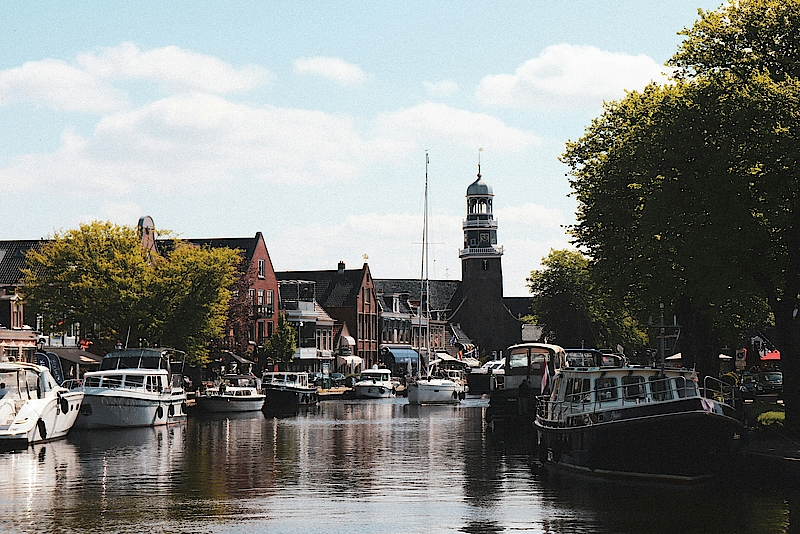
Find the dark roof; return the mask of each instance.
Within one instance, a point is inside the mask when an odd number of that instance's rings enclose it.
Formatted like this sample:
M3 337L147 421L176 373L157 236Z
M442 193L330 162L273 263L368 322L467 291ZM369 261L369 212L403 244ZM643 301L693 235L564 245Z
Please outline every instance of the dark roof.
M20 284L22 276L20 270L26 266L26 255L28 251L32 249L40 250L47 240L11 240L9 241L0 241L0 285L16 285Z
M365 263L361 269L342 270L302 271L283 271L275 273L278 281L296 280L301 281L315 281L315 299L323 308L333 308L354 306L362 285L362 281L368 267Z
M204 238L182 239L184 241L200 247L205 246L212 248L222 248L239 249L243 251L244 259L249 263L252 259L261 237L261 233L257 232L254 237L240 238ZM175 240L171 239L159 239L157 242L158 247L167 250L173 247Z
M451 299L461 285L461 281L443 280L429 280L428 284L430 294L428 299L431 310L447 310ZM405 293L409 293L409 299L413 301L419 301L421 288L421 283L419 279L375 279L374 282L377 292L389 295Z

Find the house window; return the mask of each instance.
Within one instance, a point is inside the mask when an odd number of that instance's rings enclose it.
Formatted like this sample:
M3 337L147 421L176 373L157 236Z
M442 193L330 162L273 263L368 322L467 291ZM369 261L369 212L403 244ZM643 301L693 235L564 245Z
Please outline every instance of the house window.
M274 291L272 290L267 290L267 299L266 303L268 307L272 308L274 304Z
M259 258L258 263L258 278L262 279L265 278L265 260Z
M248 291L248 295L251 306L254 302L255 298L255 291L254 289L249 289Z
M263 306L264 302L265 291L262 289L258 289L258 294L257 305L262 306Z

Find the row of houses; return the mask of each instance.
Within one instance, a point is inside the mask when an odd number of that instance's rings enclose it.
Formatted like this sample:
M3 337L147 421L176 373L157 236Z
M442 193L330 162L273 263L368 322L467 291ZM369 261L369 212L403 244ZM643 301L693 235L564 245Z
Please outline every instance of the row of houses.
M296 369L323 372L352 372L375 365L418 365L416 354L444 350L456 358L500 356L504 349L523 338L520 317L528 313L529 298L503 298L501 259L503 248L497 245L497 223L492 217L492 190L481 178L479 167L478 178L467 189L467 217L464 221L464 248L458 252L462 262L462 281L440 280L374 279L367 262L357 269L347 269L344 262L329 270L275 271L261 231L249 238L188 239L192 245L238 249L242 254L241 278L234 287L234 300L244 301L246 313L231 314L223 337L215 347L216 363L230 367L240 364L262 368L268 363L260 346L276 331L279 314L283 314L297 331L299 346L291 365ZM20 295L26 252L44 246L45 240L0 241L0 355L7 357L30 357L38 348L54 352L70 364L67 374L76 376L100 358L97 348L86 345L89 333L83 325L68 325L59 333L42 332L41 321L29 313ZM153 219L145 215L137 225L143 246L156 251L170 247L170 240L159 240Z

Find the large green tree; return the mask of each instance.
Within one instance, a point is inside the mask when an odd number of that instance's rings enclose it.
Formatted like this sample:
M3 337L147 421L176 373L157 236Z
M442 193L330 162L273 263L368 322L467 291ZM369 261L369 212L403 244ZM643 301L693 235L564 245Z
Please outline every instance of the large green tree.
M617 304L608 291L594 282L588 258L577 251L563 250L551 250L547 257L542 260L542 269L532 271L527 283L532 295L532 311L535 321L543 327L543 332L548 339L567 347L582 347L615 348L621 344L630 354L646 345L647 337L624 307Z
M773 315L786 355L787 421L796 421L800 403L795 354L800 347L795 320L800 284L800 237L797 204L800 185L797 166L800 89L796 76L798 53L784 54L796 49L800 26L800 1L741 0L714 12L703 12L670 64L680 69L672 83L662 86L653 85L609 104L578 142L568 144L563 160L571 167L572 181L579 202L578 223L573 229L576 242L587 250L603 282L619 296L627 297L641 315L653 314L661 300L684 327L685 352L703 374L714 374L719 343L731 341L748 326L766 320L767 308Z
M84 331L93 333L103 345L112 345L116 339L133 344L143 339L186 351L188 364L203 363L207 357L207 347L210 339L221 335L230 296L229 288L233 282L239 257L236 250L199 248L177 241L163 257L144 248L135 228L103 222L94 222L56 235L38 251L30 251L27 257L28 267L25 271L23 295L30 306L46 320L45 328L52 332L63 331L65 324L80 323Z

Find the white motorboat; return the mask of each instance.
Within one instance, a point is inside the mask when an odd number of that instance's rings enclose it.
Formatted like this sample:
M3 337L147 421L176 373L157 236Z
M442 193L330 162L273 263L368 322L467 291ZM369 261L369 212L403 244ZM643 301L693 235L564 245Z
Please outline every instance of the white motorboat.
M257 411L263 408L265 400L265 396L261 389L261 380L255 376L247 375L224 375L214 387L210 387L196 397L197 408L207 412L238 412Z
M468 390L471 395L482 395L493 391L504 386L505 364L505 360L490 360L479 367L471 369L467 376Z
M136 348L109 353L102 359L100 371L86 372L83 382L84 397L80 412L75 424L76 428L99 428L156 426L184 420L186 413L186 395L182 381L183 352L165 348Z
M262 376L262 388L265 395L264 411L280 411L299 407L316 405L318 401L318 388L310 384L308 372L293 372L265 372Z
M408 403L413 405L434 404L457 404L463 399L463 387L451 379L430 376L428 377L419 377L407 386Z
M375 368L363 371L353 385L354 393L356 397L365 398L385 398L394 397L396 393L396 385L391 377L391 371L388 369L382 369Z
M37 442L53 440L65 436L73 426L78 415L84 395L81 390L70 390L58 385L47 367L34 364L18 362L0 362L0 447L24 447Z
M740 436L744 429L732 405L734 388L708 376L702 394L692 369L627 365L623 357L588 349L572 349L562 353L556 362L551 394L539 397L535 427L538 432L540 458L544 463L572 468L593 475L690 482L726 471L734 465Z

